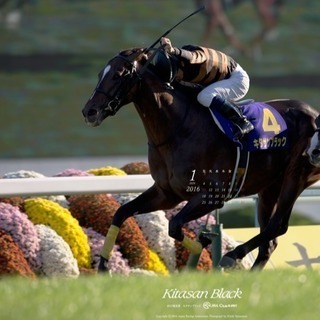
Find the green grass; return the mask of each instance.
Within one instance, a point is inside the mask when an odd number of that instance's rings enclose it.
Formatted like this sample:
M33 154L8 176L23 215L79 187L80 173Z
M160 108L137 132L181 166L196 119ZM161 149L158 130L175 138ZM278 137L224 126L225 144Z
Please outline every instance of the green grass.
M92 320L141 320L164 319L188 319L239 318L257 320L277 320L318 319L320 312L319 298L320 294L320 271L301 271L283 270L281 271L264 271L260 273L253 273L240 271L229 274L222 274L218 272L213 272L209 274L191 273L184 273L164 278L160 277L134 276L127 278L120 277L84 276L77 280L47 279L30 280L19 278L5 278L0 280L0 290L1 294L0 307L1 319L12 320L47 319L61 320L65 319ZM163 297L167 289L172 289L192 291L209 291L206 297L188 299ZM211 297L213 292L222 288L226 291L241 291L238 298L223 299ZM203 302L210 302L213 306L208 309L203 308Z

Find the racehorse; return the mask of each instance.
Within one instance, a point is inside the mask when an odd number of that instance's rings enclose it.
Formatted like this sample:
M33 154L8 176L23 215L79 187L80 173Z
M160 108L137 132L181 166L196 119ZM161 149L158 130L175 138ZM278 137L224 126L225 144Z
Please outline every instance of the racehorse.
M223 206L228 197L223 194L226 185L232 186L230 182L234 176L238 145L226 136L214 122L208 109L198 104L196 97L198 89L174 81L170 84L164 82L150 63L153 56L153 52L140 48L133 48L121 52L109 61L99 74L98 83L82 111L87 124L98 127L106 118L115 114L123 106L133 102L144 126L148 140L148 159L154 183L151 187L132 201L125 204L116 211L102 250L99 271L106 271L105 262L109 258L121 225L129 217L143 213L172 208L186 199L187 203L179 213L169 221L169 235L180 242L194 254L199 254L204 246L209 245L206 236L201 236L195 240L188 239L182 232L182 225ZM317 128L315 122L318 112L302 101L288 99L267 101L265 105L273 108L282 116L287 127L287 139L289 143L287 147L254 151L250 153L250 160L247 167L246 176L236 193L237 197L258 194L259 199L258 212L258 220L260 224L260 233L248 241L229 252L221 259L220 266L232 267L247 254L258 247L259 252L252 268L263 268L277 245L277 237L287 232L289 219L294 203L303 190L320 179L320 169L311 164L306 151ZM265 128L276 129L278 120L269 115L269 118L263 121Z

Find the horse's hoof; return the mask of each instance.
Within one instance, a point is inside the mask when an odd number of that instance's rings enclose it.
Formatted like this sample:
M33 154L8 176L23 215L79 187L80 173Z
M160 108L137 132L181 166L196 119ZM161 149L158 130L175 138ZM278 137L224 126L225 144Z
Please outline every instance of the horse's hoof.
M100 261L98 267L98 273L105 273L109 271L108 266L107 268L107 263L108 261L104 258L101 256L100 257Z
M212 241L212 235L214 234L206 232L201 232L199 236L199 241L201 244L203 248L205 248L210 245L211 245Z
M242 263L242 260L240 259L234 259L229 256L224 256L220 261L219 266L222 270L226 271L227 270L245 270L245 268Z
M223 269L234 269L237 265L237 264L236 260L232 258L227 256L223 256L221 260L220 259L219 267Z

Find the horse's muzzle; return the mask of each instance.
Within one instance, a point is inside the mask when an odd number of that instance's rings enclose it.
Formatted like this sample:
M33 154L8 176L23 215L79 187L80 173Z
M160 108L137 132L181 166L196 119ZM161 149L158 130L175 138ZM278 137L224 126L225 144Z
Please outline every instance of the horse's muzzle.
M320 134L319 130L316 130L310 141L308 148L307 146L306 154L308 157L310 164L316 167L320 167Z
M93 127L99 126L102 122L107 116L107 113L104 111L100 111L96 109L92 108L91 108L87 110L86 109L85 107L82 111L82 113L84 117L87 124Z

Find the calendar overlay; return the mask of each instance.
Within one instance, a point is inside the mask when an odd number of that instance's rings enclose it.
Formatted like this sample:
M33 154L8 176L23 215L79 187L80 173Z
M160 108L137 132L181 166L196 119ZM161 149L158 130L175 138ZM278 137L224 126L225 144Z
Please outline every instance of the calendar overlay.
M225 202L237 196L239 193L245 180L247 168L237 166L236 171L235 168L217 169L205 169L197 170L195 169L191 171L189 183L186 189L187 192L194 193L202 193L201 203L204 205L213 205L217 207L217 208L222 207Z

